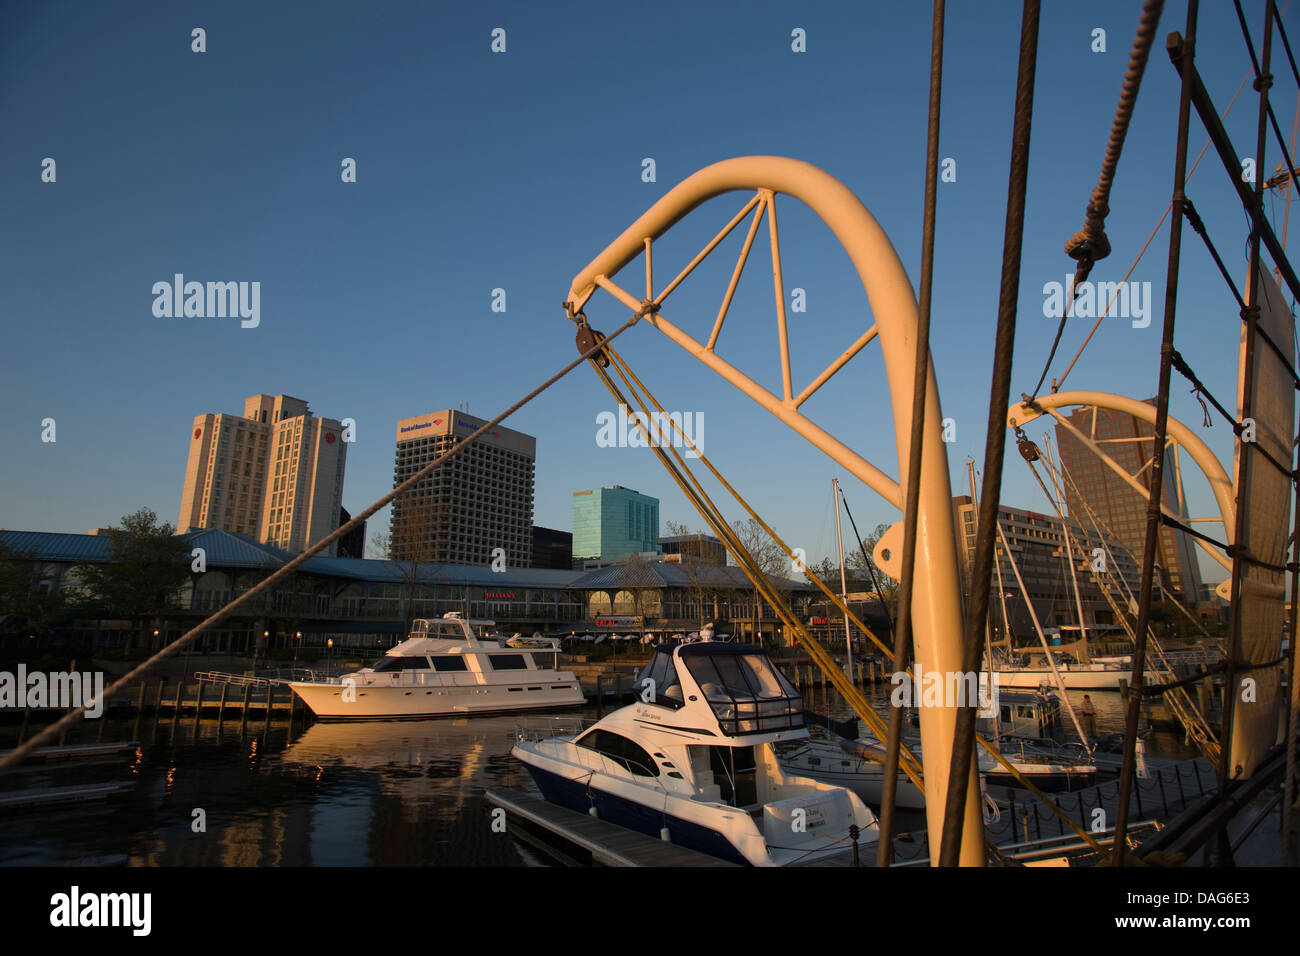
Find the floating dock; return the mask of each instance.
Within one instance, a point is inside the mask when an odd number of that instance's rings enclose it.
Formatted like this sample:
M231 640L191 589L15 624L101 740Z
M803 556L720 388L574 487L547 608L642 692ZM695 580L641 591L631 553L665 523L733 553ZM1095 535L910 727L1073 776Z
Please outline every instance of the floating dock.
M686 848L652 838L625 828L551 804L538 797L500 788L489 788L485 794L488 801L508 813L513 833L528 842L573 864L619 867L663 867L680 866L731 867L735 864Z

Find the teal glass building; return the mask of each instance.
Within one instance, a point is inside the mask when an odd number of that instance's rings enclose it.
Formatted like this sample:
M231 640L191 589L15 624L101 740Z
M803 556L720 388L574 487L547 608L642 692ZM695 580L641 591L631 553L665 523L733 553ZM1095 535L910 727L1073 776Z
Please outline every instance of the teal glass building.
M659 500L616 485L575 492L573 496L573 557L575 561L588 558L612 559L627 553L659 551Z

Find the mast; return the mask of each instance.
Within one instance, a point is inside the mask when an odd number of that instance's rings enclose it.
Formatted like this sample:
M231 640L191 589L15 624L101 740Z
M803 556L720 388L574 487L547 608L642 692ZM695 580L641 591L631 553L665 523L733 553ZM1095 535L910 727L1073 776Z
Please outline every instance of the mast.
M833 478L833 496L835 501L836 513L837 545L838 549L843 602L846 609L848 604L846 578L841 531L839 490L837 478ZM847 654L847 665L846 674L851 682L853 678L853 658L849 617L846 610L844 618Z
M985 622L985 645L986 665L988 677L989 697L993 698L994 686L993 656L991 638L991 623L986 615ZM975 530L978 535L978 500L974 469L974 458L968 458L966 463L972 502L972 514L975 525ZM1000 739L999 708L995 706L993 710L993 739L995 743ZM1005 600L1003 596L1003 612L1005 628ZM999 592L1002 593L1001 582L999 572Z
M1063 539L1070 570L1081 637L1084 642L1084 648L1087 652L1087 633L1076 570L1073 559L1070 533L1066 523L1066 513L1065 502L1061 499L1062 490L1057 486L1057 499L1056 506L1062 522ZM1044 435L1044 444L1049 464L1055 472L1056 468L1051 451L1050 439ZM1089 661L1091 656L1089 652Z

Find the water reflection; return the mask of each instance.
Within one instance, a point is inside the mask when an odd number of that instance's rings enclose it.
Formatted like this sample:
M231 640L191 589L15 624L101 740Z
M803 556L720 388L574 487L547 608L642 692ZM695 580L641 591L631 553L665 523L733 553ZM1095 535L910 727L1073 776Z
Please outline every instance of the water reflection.
M255 725L256 733L240 733L238 724L185 720L141 728L145 741L139 752L92 765L30 769L0 777L0 788L11 789L137 780L135 789L106 803L0 816L0 864L45 865L120 860L135 865L398 865L515 866L528 864L508 835L491 832L485 787L529 787L526 771L510 756L514 718L486 718L355 724L318 723L290 734L285 724ZM130 721L107 729L103 739L129 739ZM207 832L194 832L202 815Z

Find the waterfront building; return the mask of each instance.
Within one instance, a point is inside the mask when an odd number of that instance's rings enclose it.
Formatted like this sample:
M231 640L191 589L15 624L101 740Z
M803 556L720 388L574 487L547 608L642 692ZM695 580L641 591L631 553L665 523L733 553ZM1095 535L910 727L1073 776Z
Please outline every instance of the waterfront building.
M536 438L498 425L394 501L390 528L391 558L418 562L488 565L495 561L510 569L531 567L533 552L532 529ZM397 422L394 483L395 487L487 423L462 411L446 410Z
M1042 628L1079 626L1078 604L1082 604L1084 628L1110 634L1121 627L1091 570L1099 548L1109 575L1097 575L1114 586L1113 596L1122 608L1128 600L1118 581L1121 576L1134 593L1139 586L1138 567L1131 553L1116 539L1098 535L1089 527L1080 527L1075 521L1002 505L998 519ZM1005 604L1012 634L1034 636L1033 622L1013 569L1000 539L994 544L1001 575L1002 596L998 593L999 580L995 569L991 580L989 617L999 638L1003 635L1001 607ZM964 594L968 594L975 547L977 510L967 494L952 498ZM1066 549L1065 526L1071 530L1070 549ZM1073 574L1068 560L1073 557ZM1079 588L1076 602L1075 582Z
M340 421L313 416L306 401L285 395L257 394L246 399L243 416L209 412L194 419L178 526L181 532L203 529L216 529L244 535L295 553L306 549L338 527L346 460L346 446Z

